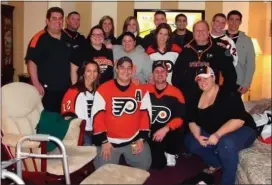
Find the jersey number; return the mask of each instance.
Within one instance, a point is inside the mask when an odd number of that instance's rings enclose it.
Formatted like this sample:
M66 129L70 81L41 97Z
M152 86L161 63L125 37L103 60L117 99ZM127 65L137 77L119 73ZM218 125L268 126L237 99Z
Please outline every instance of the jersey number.
M71 107L71 105L70 107L71 101L69 99L64 105L63 103L63 107L64 111L69 111Z
M234 56L238 55L237 54L236 48L232 48L231 50L231 54Z

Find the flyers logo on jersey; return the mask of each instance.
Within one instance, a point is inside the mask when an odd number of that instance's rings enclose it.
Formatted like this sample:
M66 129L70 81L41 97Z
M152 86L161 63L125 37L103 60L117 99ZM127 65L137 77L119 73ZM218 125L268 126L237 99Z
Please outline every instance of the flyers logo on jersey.
M152 119L153 117L152 123L153 125L156 121L162 124L164 124L169 120L171 116L171 112L170 109L164 106L152 106Z
M114 116L121 116L123 113L132 114L136 111L137 107L137 103L135 99L126 97L115 97L117 98L112 98L112 112Z
M167 72L170 73L173 71L173 67L174 65L172 61L168 60L166 62L165 60L165 64L167 67Z

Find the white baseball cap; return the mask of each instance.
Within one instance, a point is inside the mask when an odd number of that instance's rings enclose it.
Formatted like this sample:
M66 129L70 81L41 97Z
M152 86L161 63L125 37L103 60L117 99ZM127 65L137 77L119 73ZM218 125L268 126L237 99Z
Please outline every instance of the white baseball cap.
M210 76L215 76L214 72L212 68L208 66L204 66L206 67L201 67L201 68L197 70L197 74L195 78L195 81L198 81L200 77L207 78L212 77Z

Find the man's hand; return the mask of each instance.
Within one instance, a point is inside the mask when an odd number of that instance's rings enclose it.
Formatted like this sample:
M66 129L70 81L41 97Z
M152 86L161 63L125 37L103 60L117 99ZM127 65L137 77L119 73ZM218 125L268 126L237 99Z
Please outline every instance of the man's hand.
M169 127L164 127L160 129L154 133L153 137L153 141L160 142L163 140L166 135L170 130Z
M204 136L200 136L196 139L199 141L200 145L204 146L205 148L207 146L208 142L208 138Z
M41 96L45 95L44 94L44 88L38 81L37 83L33 83L33 85L38 91Z
M134 143L136 143L135 152L134 154L136 155L142 152L144 148L144 143L143 139L139 139Z
M112 150L114 150L114 149L111 143L109 142L102 144L101 154L104 160L106 161L110 159L112 154Z
M250 89L248 87L244 87L240 86L238 90L238 92L242 93L240 94L244 94Z

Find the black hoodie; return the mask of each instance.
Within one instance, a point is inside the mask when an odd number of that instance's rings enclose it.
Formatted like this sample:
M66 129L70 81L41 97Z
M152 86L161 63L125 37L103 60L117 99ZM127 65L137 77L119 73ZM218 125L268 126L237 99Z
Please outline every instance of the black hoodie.
M204 46L198 46L194 39L186 45L183 50L178 57L174 66L172 77L172 84L181 90L189 91L190 93L194 93L200 90L195 80L196 72L200 67L206 66L210 66L214 70L216 78L217 83L224 86L231 91L236 90L236 83L237 75L235 69L233 65L233 58L227 49L217 45L213 40L209 38L209 43Z
M182 38L180 38L181 36L177 34L177 30L176 29L173 33L173 40L175 44L177 44L182 48L193 39L193 33L187 29L186 28L186 33L185 33L183 41L179 40Z

